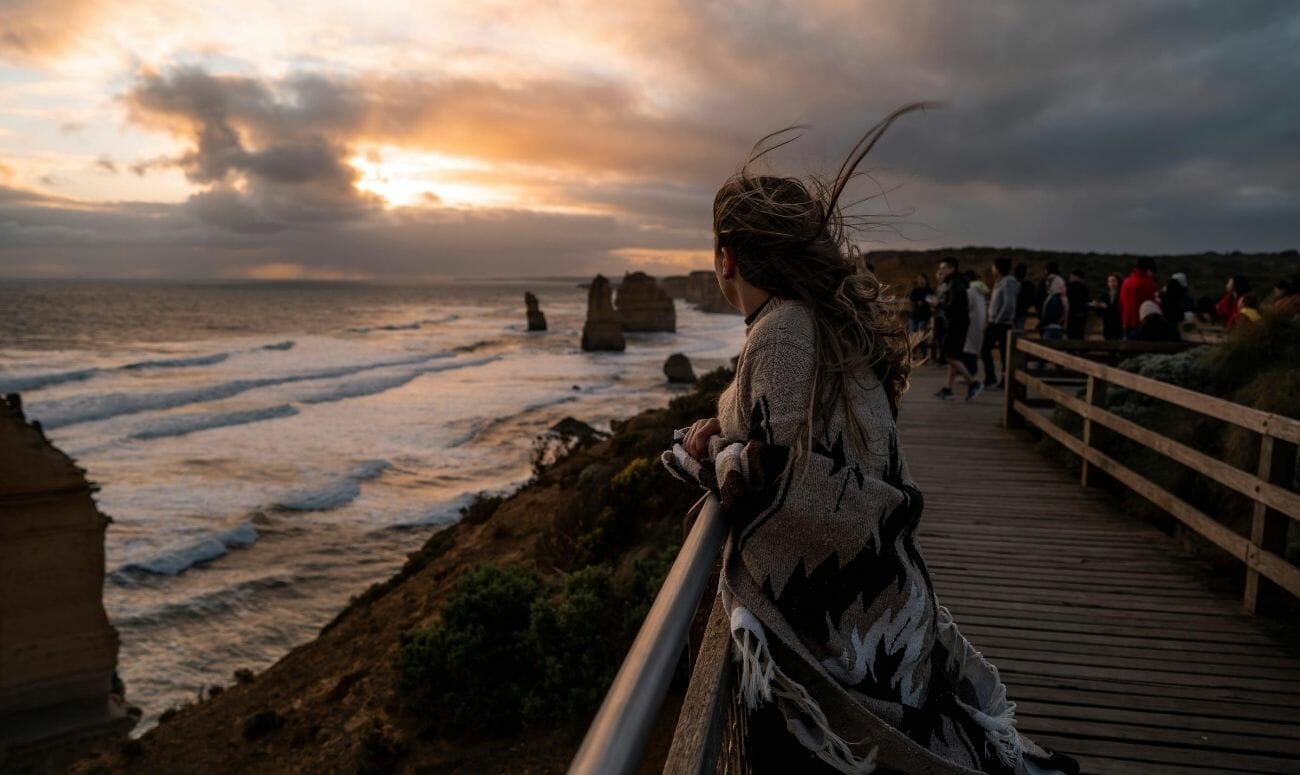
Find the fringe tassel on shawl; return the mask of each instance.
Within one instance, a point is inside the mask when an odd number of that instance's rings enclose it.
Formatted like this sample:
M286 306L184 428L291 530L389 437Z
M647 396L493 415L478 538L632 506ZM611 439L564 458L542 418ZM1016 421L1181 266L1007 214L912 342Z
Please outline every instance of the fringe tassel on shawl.
M1024 749L1021 737L1016 728L1015 703L1008 700L1005 684L1001 681L997 668L987 661L960 633L949 611L936 601L937 617L937 640L947 648L949 655L948 668L953 670L958 681L967 680L974 688L980 704L979 709L957 701L985 731L995 747L999 760L1012 768L1022 761Z
M778 668L771 656L761 624L746 607L731 604L729 595L723 588L724 605L731 610L730 626L734 648L734 659L740 662L740 679L738 688L747 708L752 710L776 698L795 706L803 718L809 720L820 736L820 741L804 731L791 730L799 742L828 764L841 772L857 775L867 775L875 771L876 747L860 758L854 755L849 744L834 732L820 707L801 684L791 679Z

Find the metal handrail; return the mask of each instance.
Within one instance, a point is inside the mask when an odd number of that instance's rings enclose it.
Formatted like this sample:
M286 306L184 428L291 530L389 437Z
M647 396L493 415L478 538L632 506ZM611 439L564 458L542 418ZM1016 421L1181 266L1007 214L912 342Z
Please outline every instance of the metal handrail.
M641 628L568 770L572 774L614 775L633 772L639 767L643 750L656 719L726 532L725 522L716 497L709 494Z

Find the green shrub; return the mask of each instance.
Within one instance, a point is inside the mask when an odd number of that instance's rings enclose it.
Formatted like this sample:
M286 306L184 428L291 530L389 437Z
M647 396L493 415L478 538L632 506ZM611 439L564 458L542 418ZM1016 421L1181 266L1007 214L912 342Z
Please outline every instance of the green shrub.
M591 566L571 575L566 581L558 603L544 598L536 601L531 612L530 637L542 659L542 674L540 683L527 699L524 714L531 721L574 718L593 710L597 707L614 676L626 648L621 613L612 583L612 573L607 566Z
M408 639L399 654L400 690L411 705L425 715L421 733L446 733L475 729L508 732L518 729L524 698L537 681L538 661L529 639L531 609L542 591L537 576L522 568L481 565L459 582L442 610L442 621Z
M585 718L598 707L657 592L676 552L676 546L636 563L627 588L619 589L609 565L592 565L568 576L553 595L546 595L538 578L525 569L483 566L470 573L451 593L438 624L405 639L398 658L399 688L408 709L420 715L421 735L443 735L471 731L510 734L525 725Z
M376 720L372 720L366 729L357 747L354 771L357 775L385 775L396 771L399 760L407 752L407 745L403 742L387 735L382 725Z

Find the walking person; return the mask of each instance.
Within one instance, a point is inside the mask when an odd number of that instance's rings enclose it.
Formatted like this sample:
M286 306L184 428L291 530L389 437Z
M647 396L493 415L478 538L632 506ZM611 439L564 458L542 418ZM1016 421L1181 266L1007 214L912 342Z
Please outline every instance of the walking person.
M798 179L750 173L748 164L722 186L714 199L715 274L724 297L747 317L746 337L732 383L719 398L716 415L677 433L662 461L677 477L712 489L730 526L718 585L740 678L737 689L747 712L746 763L758 773L895 772L964 775L973 771L1003 775L1074 775L1078 762L1043 749L1015 729L1014 708L994 667L967 641L935 594L916 536L924 500L909 472L895 419L911 368L905 328L874 277L855 272L837 202L839 192L891 118L871 131L835 181L807 185ZM965 297L965 285L948 293Z
M969 392L975 380L964 362L966 340L970 325L970 306L967 283L958 270L959 262L956 257L946 257L939 262L937 273L940 282L938 295L935 302L938 320L942 322L943 338L939 345L940 353L946 358L948 366L948 383L935 394L940 399L948 400L953 398L956 380L959 375L964 379Z
M1015 277L1010 273L1011 263L1009 258L1001 257L994 260L993 267L995 282L991 295L988 312L988 321L981 350L984 372L984 383L988 388L1000 390L1005 387L994 367L993 350L998 349L1003 365L1003 376L1005 372L1007 334L1015 324L1020 286Z

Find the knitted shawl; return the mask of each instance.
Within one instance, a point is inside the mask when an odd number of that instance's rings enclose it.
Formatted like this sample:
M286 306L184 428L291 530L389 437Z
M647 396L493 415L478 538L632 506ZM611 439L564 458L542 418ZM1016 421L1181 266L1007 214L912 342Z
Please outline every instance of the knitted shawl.
M865 455L853 446L842 405L816 433L801 460L795 460L796 445L806 426L815 369L815 326L810 311L799 302L775 299L751 322L733 381L717 404L722 434L710 440L710 457L702 464L683 451L681 430L662 459L673 475L715 491L730 525L719 588L733 635L733 655L740 664L739 688L749 708L775 701L797 741L842 772L871 772L876 763L910 773L1035 775L1078 772L1073 760L1049 753L1016 731L1014 708L996 671L961 635L947 610L939 605L914 535L924 506L921 492L910 478L884 388L872 372L863 373L849 398L869 442Z

